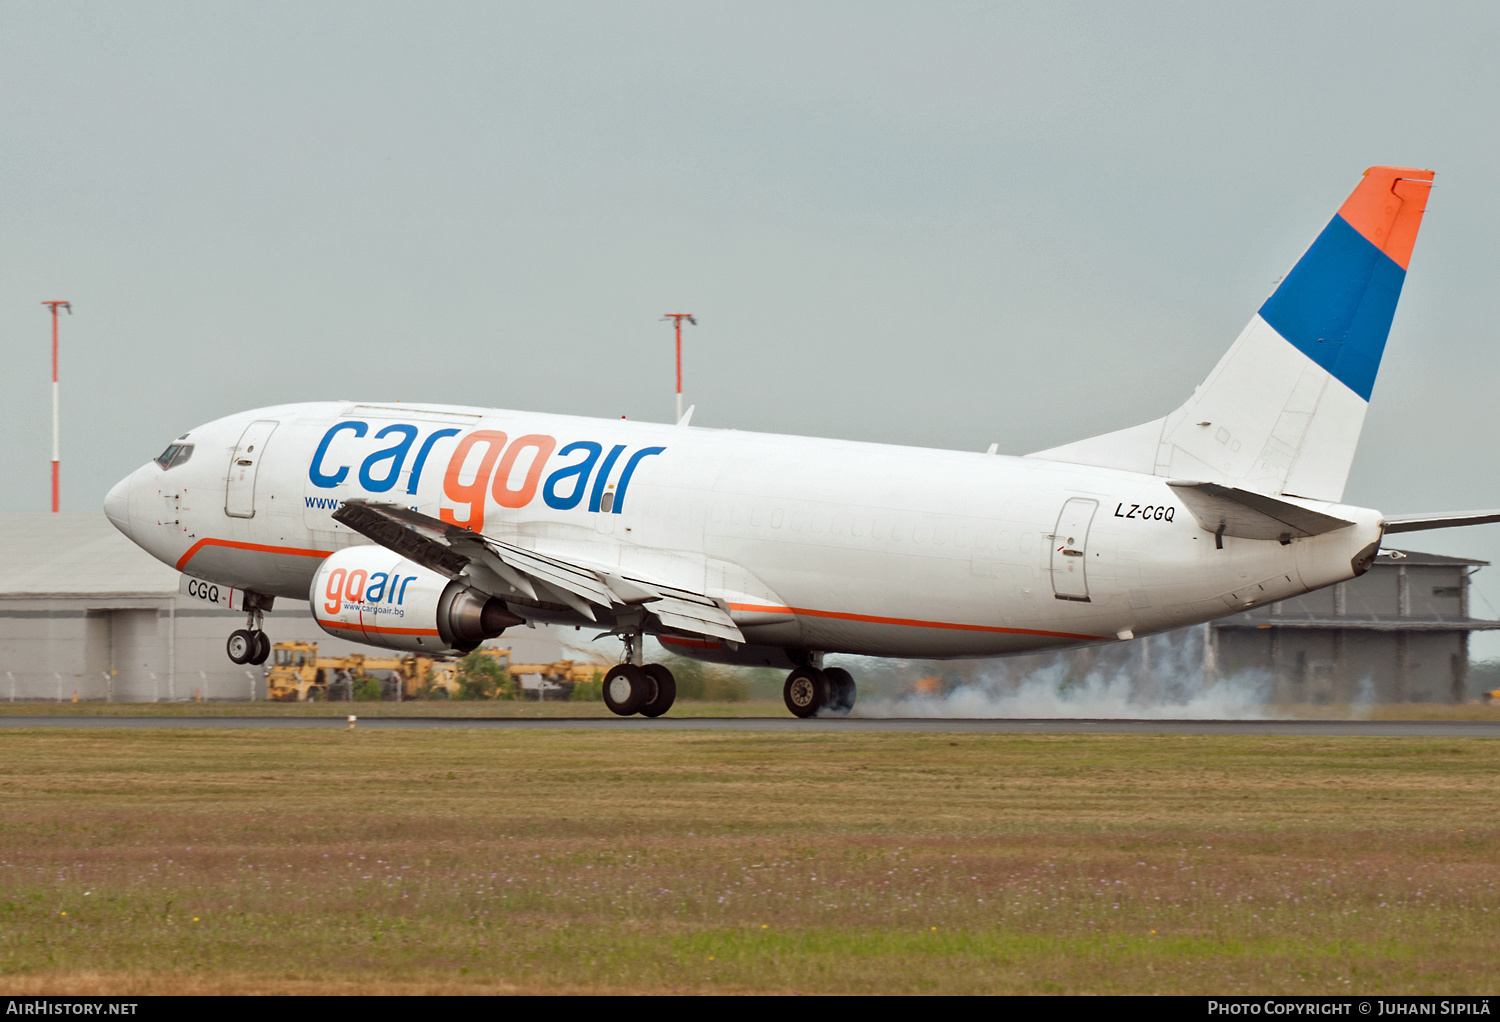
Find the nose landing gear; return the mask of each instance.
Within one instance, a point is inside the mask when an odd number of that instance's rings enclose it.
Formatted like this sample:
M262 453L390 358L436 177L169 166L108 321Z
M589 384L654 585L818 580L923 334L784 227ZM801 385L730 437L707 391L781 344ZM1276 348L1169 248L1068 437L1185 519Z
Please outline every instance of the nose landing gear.
M226 650L229 659L236 664L262 665L269 657L271 650L271 642L262 629L263 621L263 610L253 609L247 613L247 628L234 630L227 639Z

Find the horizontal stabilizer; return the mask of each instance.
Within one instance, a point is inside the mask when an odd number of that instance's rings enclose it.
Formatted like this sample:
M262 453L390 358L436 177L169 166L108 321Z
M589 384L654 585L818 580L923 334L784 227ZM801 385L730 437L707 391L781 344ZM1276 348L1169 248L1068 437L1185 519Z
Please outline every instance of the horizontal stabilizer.
M1384 533L1389 534L1430 530L1500 522L1500 510L1488 510L1440 514L1390 516L1385 519Z
M1208 482L1171 481L1167 485L1176 492L1204 529L1215 534L1248 539L1286 541L1293 537L1313 536L1351 526L1352 522L1305 508L1297 504L1256 492Z

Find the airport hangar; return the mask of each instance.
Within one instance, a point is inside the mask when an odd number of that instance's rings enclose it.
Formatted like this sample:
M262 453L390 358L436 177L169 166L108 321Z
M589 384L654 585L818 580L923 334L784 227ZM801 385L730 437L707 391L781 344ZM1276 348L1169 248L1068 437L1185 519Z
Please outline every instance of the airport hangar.
M0 515L0 700L95 700L130 702L263 699L265 669L230 663L223 643L241 615L208 607L179 592L179 574L129 542L101 513ZM1469 616L1470 575L1488 562L1398 550L1382 550L1370 572L1358 579L1211 623L1128 643L1009 659L1011 670L1063 660L1077 670L1096 669L1110 663L1149 682L1152 662L1192 644L1202 657L1202 685L1247 671L1271 678L1267 699L1276 703L1455 702L1468 699L1469 634L1500 628L1500 622ZM301 601L280 600L265 621L272 641L314 641L331 656L372 651L321 631ZM548 662L569 656L556 629L512 629L502 640L519 662Z
M130 542L101 513L39 514L0 515L0 700L72 700L75 689L79 699L130 702L263 699L266 668L232 664L225 654L225 642L231 630L242 625L244 614L211 608L179 592L180 574ZM272 641L302 640L317 643L321 652L334 656L382 652L326 634L315 622L303 601L278 600L264 622ZM502 642L519 662L549 662L566 657L556 630L519 628L507 632Z

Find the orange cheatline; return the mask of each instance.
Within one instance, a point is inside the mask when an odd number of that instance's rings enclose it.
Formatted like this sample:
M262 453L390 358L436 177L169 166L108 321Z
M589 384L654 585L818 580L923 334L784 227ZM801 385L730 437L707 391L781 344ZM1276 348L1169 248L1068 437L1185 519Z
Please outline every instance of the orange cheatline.
M1337 212L1341 217L1403 269L1407 269L1434 176L1434 171L1377 165L1366 170L1363 179Z

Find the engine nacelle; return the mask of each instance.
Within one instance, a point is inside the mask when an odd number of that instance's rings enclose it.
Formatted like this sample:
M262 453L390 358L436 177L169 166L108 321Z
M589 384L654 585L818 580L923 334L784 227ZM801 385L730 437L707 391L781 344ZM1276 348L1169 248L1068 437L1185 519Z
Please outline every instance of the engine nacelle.
M467 653L483 642L524 621L509 611L503 602L462 583L449 579L378 546L356 546L337 551L325 559L311 582L309 598L314 618L323 629L333 635L376 646L423 653Z

